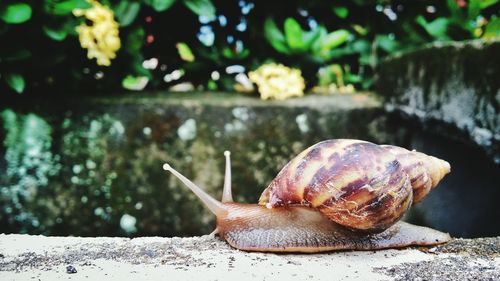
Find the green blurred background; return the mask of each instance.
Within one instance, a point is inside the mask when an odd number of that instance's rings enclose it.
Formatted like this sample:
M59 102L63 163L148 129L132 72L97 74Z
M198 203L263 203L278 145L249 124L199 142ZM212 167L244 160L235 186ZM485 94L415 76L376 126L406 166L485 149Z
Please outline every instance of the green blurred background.
M76 95L103 92L113 92L123 89L166 89L181 82L189 82L188 88L211 90L234 90L236 73L252 70L265 63L276 62L300 69L309 89L334 83L338 86L352 84L357 89L371 89L373 82L374 69L379 60L389 54L417 47L428 42L472 39L476 38L491 39L499 36L500 28L499 5L497 0L397 1L365 0L314 1L178 0L133 0L101 1L102 5L111 9L111 17L117 20L120 44L108 66L98 64L96 60L87 58L85 49L80 45L76 29L80 24L95 25L85 16L75 16L78 9L87 9L96 5L96 1L74 0L40 0L26 1L2 0L0 6L0 90L4 99L13 93L37 93Z

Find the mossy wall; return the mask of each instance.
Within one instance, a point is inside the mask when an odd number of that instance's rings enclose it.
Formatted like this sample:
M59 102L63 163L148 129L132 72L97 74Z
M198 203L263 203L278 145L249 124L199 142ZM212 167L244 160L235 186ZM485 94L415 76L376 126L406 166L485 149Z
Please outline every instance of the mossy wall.
M262 191L288 161L308 146L329 138L353 138L396 145L424 152L449 161L453 170L422 203L412 207L406 219L418 224L430 226L457 236L472 237L499 235L500 225L491 223L500 216L497 200L500 196L498 167L476 146L459 141L460 136L452 125L447 132L440 121L409 118L396 112L387 113L373 96L362 94L326 96L311 95L282 102L267 102L237 94L207 93L176 94L163 92L100 98L81 98L77 100L28 100L3 106L0 110L0 156L0 232L13 233L97 236L185 236L210 233L214 226L214 218L178 180L161 168L166 161L217 198L221 196L223 181L224 163L223 150L232 151L233 187L235 198L238 202L255 203Z
M185 94L157 93L138 96L81 99L77 101L64 100L58 102L34 100L30 103L14 104L0 110L3 145L0 162L0 195L0 220L2 231L11 232L93 236L106 235L193 235L212 231L214 218L180 182L162 169L162 163L167 162L215 196L220 198L223 184L224 161L223 150L232 150L233 186L236 200L242 202L256 202L262 191L285 163L308 146L325 139L334 138L357 138L375 141L379 125L377 121L382 113L379 103L372 97L365 95L317 96L281 103L265 102L252 98L231 94Z

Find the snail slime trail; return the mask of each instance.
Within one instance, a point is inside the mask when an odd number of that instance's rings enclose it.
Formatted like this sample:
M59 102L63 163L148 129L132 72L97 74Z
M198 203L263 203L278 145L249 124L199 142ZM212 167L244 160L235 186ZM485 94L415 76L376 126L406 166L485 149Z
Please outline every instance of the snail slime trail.
M216 217L217 226L213 233L217 234L235 248L248 251L273 252L297 252L310 253L339 250L371 250L412 246L431 246L447 242L451 239L449 235L436 230L399 221L411 205L420 202L450 170L450 165L446 161L418 152L391 145L377 145L366 141L346 139L333 139L318 143L306 149L286 164L263 192L257 204L242 204L233 202L231 188L230 152L224 152L226 163L223 194L221 202L215 199L167 164L163 164L163 169L169 171L183 182L206 206Z

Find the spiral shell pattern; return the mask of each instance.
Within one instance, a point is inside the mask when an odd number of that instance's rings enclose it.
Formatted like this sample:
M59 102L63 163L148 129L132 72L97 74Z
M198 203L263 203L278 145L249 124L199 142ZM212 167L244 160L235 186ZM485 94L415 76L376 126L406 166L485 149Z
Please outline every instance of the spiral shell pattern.
M415 189L411 182L418 183L418 199L420 200L447 172L442 171L439 161L446 162L435 158L437 162L421 153L414 157L412 152L398 147L388 146L382 146L359 140L338 139L324 141L310 147L291 160L278 174L261 196L259 204L271 207L294 205L302 205L317 209L326 216L337 223L352 229L376 232L386 229L398 221L412 204ZM427 172L427 168L441 171L431 175ZM398 157L402 158L401 162Z
M380 145L384 148L388 150L397 157L398 160L402 165L407 174L409 175L411 184L413 189L413 204L420 202L428 194L431 189L435 187L446 174L450 172L450 166L448 162L426 154L415 151L411 151L397 146L387 145Z

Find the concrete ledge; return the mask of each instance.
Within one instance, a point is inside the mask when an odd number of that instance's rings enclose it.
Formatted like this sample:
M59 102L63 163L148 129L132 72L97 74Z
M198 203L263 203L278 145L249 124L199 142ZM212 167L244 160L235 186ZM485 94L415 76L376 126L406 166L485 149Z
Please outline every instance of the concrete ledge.
M289 254L283 255L259 253L248 253L233 249L217 237L169 238L151 237L130 239L126 238L106 238L54 237L1 234L0 239L0 280L57 280L61 279L84 280L180 280L329 280L500 280L500 238L456 239L445 245L432 248L411 248L400 250L394 250L354 252L337 252L310 255L298 254Z

